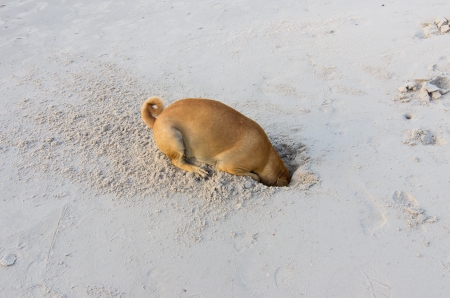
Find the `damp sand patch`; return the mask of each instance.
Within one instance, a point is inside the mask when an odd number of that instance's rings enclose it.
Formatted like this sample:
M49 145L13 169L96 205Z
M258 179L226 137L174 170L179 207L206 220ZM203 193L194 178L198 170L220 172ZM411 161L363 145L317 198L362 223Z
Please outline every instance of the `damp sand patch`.
M60 73L43 73L36 69L30 70L29 74L16 80L25 85L31 82L37 94L36 98L25 98L22 102L21 116L28 124L14 131L3 133L2 138L9 145L17 148L22 162L18 167L19 175L26 178L31 172L58 176L68 179L100 194L111 194L120 199L141 200L146 197L154 195L165 199L179 193L211 203L222 203L232 199L247 200L255 196L269 196L277 192L295 189L299 190L306 189L318 182L318 178L307 169L309 160L305 146L283 138L272 138L273 145L280 153L291 173L299 167L317 179L305 179L289 188L267 187L247 177L240 177L217 171L209 166L202 166L210 173L206 179L198 178L173 166L168 158L156 148L151 130L142 123L139 110L142 102L151 95L160 94L164 97L168 92L164 90L167 86L150 83L148 87L144 87L131 72L112 64L97 61L87 63L78 68L74 66L68 71Z

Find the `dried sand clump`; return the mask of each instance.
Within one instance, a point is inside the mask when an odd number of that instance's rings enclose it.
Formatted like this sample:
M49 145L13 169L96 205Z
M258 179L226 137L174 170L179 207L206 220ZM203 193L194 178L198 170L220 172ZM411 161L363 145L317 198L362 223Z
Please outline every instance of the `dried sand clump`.
M429 130L419 129L412 129L406 131L403 136L403 143L412 146L419 144L428 145L432 145L436 143L436 138Z
M162 197L168 197L180 193L212 202L221 202L237 196L244 200L251 198L254 194L267 195L284 189L264 186L247 177L240 177L217 171L204 164L204 168L211 174L205 179L200 179L191 174L174 167L166 156L156 148L151 130L142 123L139 112L141 103L150 95L160 94L161 88L150 85L151 90L146 90L131 73L112 64L97 62L89 62L81 67L75 67L63 73L43 73L33 69L19 80L19 85L32 82L37 97L22 100L22 108L19 112L24 120L24 125L2 134L3 140L11 146L16 147L20 156L19 175L26 175L38 171L67 178L101 194L111 193L120 198L144 197L156 194ZM300 166L305 166L308 162L305 146L283 140L271 139L292 172ZM296 189L305 189L318 181L315 175L316 179L307 179L295 186Z

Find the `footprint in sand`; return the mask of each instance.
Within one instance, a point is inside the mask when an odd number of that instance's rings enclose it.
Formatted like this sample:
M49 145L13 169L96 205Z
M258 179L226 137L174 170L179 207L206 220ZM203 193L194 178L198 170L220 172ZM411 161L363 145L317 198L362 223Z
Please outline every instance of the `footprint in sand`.
M331 115L326 124L327 129L332 133L336 135L342 136L346 135L348 128L347 126L343 120L336 116L335 109L334 107L331 107Z
M432 70L436 72L440 72L443 75L450 75L450 56L444 56L440 58L437 63L432 66Z
M317 64L312 55L308 54L307 56L311 67L312 67L315 75L326 81L340 80L343 76L342 73L337 67L328 65L323 65L318 63Z
M385 216L376 205L371 202L367 201L363 205L361 211L364 216L360 221L360 224L363 230L364 234L376 237L383 235L385 231L384 229L387 221Z
M246 232L238 233L232 232L230 236L233 238L233 242L235 250L240 253L241 252L242 252L246 249L253 247L253 246L258 240L258 233L253 234Z
M344 136L346 134L347 130L347 126L344 124L338 121L331 119L326 123L326 125L328 130L332 132L332 133L340 136Z
M324 80L329 81L338 80L342 79L343 76L341 72L337 67L331 66L326 66L314 64L311 65L314 67L314 73L318 76Z
M360 219L360 224L362 228L364 234L371 236L378 237L384 234L387 221L385 211L381 209L381 207L377 206L373 197L367 190L360 192L356 192L355 196L361 204L360 209L360 213L362 216Z
M275 281L276 287L290 287L296 284L298 282L297 281L295 274L296 266L293 264L292 265L282 266L277 269L275 273Z
M395 191L393 194L392 198L395 203L401 206L407 207L411 207L411 206L415 207L419 204L417 200L410 194L402 191Z
M406 192L400 191L394 191L392 198L392 205L389 206L401 211L401 216L406 222L409 227L417 227L423 224L428 223L434 223L438 221L438 218L435 216L428 216L425 209L419 207L419 202L410 194Z
M377 80L384 81L390 80L393 76L393 74L387 71L386 72L386 67L379 67L361 64L358 64L359 68L366 73L367 73Z

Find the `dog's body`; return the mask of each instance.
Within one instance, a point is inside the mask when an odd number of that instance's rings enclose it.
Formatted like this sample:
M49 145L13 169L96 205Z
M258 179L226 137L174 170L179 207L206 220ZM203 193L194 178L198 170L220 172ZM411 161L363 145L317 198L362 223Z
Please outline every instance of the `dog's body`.
M186 163L183 156L194 157L199 161L212 165L218 169L236 175L244 175L249 176L255 180L269 186L287 186L290 180L289 173L280 157L273 147L263 129L255 122L225 104L213 100L190 98L177 101L164 110L163 103L160 97L151 97L143 105L141 111L142 119L147 126L153 129L155 141L158 148L170 158L175 166L190 172L194 172L205 178L207 172L199 167Z

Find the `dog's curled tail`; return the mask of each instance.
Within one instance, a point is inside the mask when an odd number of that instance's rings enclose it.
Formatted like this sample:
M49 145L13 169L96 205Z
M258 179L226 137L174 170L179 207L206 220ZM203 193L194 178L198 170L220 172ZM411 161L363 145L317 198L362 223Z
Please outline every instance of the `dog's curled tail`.
M163 111L164 107L163 100L159 97L156 96L149 98L146 100L142 106L141 111L141 116L144 123L150 128L152 128L156 119L155 116L157 116Z

